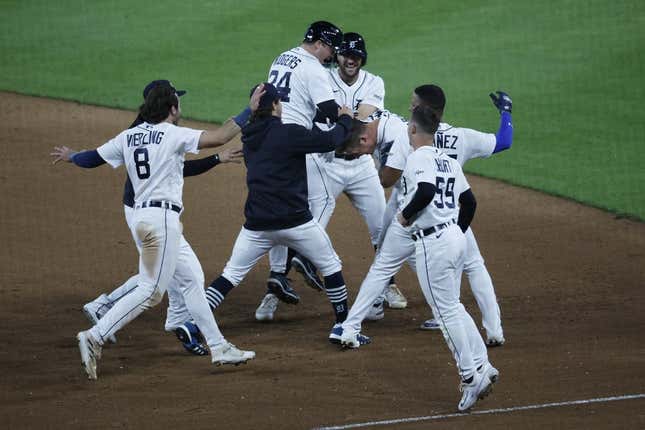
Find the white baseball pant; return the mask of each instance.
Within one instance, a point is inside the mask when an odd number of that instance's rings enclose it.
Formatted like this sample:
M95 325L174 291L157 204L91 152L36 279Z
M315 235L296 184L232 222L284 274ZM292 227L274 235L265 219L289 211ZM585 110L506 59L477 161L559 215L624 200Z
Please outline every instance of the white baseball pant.
M417 274L422 291L440 326L447 344L454 356L461 377L465 379L473 375L478 367L487 362L488 358L485 344L473 320L459 300L460 292L460 279L463 266L466 243L466 238L458 226L453 224L449 227L427 236L420 238L415 242L416 252Z
M169 209L153 208L134 209L131 226L131 230L140 253L139 264L139 273L136 288L116 302L91 330L92 336L102 344L104 340L134 319L145 310L158 304L169 287L179 292L192 318L199 327L211 349L222 343L224 339L216 323L206 300L203 284L203 273L194 252L185 240L182 233L183 227L179 218L179 214ZM190 278L191 282L183 282L171 283L173 276L183 281ZM201 277L201 283L193 282ZM200 271L195 271L195 263Z

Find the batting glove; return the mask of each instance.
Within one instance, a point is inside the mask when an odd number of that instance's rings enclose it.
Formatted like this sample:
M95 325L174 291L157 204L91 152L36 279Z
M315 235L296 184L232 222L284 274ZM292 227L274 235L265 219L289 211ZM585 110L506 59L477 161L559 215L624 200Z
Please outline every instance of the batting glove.
M501 113L505 111L511 113L512 111L512 101L510 97L507 93L500 91L496 91L496 93L490 93L489 95L492 100L494 105L499 111Z

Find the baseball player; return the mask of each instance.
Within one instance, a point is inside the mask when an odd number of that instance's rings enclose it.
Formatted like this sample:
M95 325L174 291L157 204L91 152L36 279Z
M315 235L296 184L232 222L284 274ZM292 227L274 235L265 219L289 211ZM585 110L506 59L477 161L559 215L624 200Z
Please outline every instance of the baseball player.
M333 197L321 216L320 223L326 227L335 207L335 201L343 191L365 219L370 233L372 243L376 249L381 234L383 218L386 204L384 192L372 157L365 155L360 156L335 153L331 162L325 164L328 179L329 193ZM367 61L367 52L364 39L359 33L345 33L343 43L337 55L338 67L330 72L337 103L351 106L354 110L356 118L363 120L373 113L383 111L385 92L383 80L378 76L372 74L363 68ZM396 285L393 276L383 298L391 308L406 308L407 301ZM386 113L383 118L384 123L390 120L390 114ZM293 265L298 264L297 259Z
M347 107L339 108L337 126L328 132L307 128L298 124L285 124L281 122L283 93L271 83L264 83L263 93L257 113L252 116L250 124L243 128L242 135L244 157L247 168L247 179L248 195L245 206L246 221L237 238L231 256L222 273L207 290L206 294L213 309L217 308L231 290L239 284L260 258L276 245L288 246L311 260L319 267L324 278L326 292L335 313L335 322L329 337L330 342L340 343L341 325L347 314L347 292L341 269L341 263L333 248L326 232L313 217L307 199L307 180L306 155L331 151L341 147L352 130L352 111ZM357 339L360 343L369 341L359 335Z
M350 329L359 333L362 319L369 319L374 310L379 304L379 300L374 298L384 287L389 276L399 270L404 261L414 254L414 245L406 231L394 220L386 218L394 213L392 209L403 189L403 185L399 178L411 149L407 139L401 133L392 146L381 174L382 183L386 186L395 184L386 213L385 225L389 225L385 234L380 250L363 283L345 324L354 328ZM498 93L493 99L495 106L501 111L499 131L495 134L488 134L469 129L454 127L441 122L435 138L440 149L462 164L473 157L486 157L509 148L512 144L511 99L504 93ZM464 269L467 273L472 290L482 314L483 325L487 332L487 345L492 346L500 345L504 342L499 309L492 284L488 275L471 229L466 232L467 245ZM412 98L411 109L419 105L432 106L441 116L445 106L445 96L441 88L435 85L423 85L415 89Z
M225 143L218 132L207 132L177 126L181 113L178 91L169 83L158 85L151 90L140 108L140 113L144 122L138 126L124 131L97 149L78 153L66 147L56 148L52 154L55 163L62 160L84 167L95 167L106 162L115 168L125 163L135 194L135 203L131 224L140 252L138 285L127 295L115 303L91 329L78 333L79 348L84 369L90 379L97 379L97 364L105 340L144 311L160 302L167 288L180 288L191 317L200 328L211 351L212 361L215 365L244 363L256 356L254 352L240 350L224 339L206 302L203 287L193 282L177 286L169 281L178 274L192 278L199 278L201 271L198 261L182 234L182 225L179 219L182 209L183 169L184 156L186 152L198 153L199 149L219 146Z
M286 51L277 56L269 67L268 82L275 86L281 95L282 123L287 124L296 124L311 130L314 122L335 122L338 116L338 109L327 70L323 65L331 62L343 39L341 30L333 24L325 21L318 21L309 25L300 46ZM277 246L269 252L271 270L267 284L267 292L255 315L258 320L273 320L271 308L276 309L278 300L293 304L299 302L299 297L291 287L286 276L290 263L287 247ZM313 218L318 219L325 206L329 204L325 172L320 157L316 154L306 154L308 200Z
M466 239L464 235L475 213L476 201L459 163L433 146L435 133L440 122L440 115L433 107L417 106L413 111L408 127L408 135L414 151L408 158L401 180L403 185L397 221L403 227L407 227L411 237L415 242L416 270L421 288L428 303L437 317L445 339L455 358L461 379L462 397L457 407L461 412L471 408L477 400L487 396L500 373L489 363L486 348L474 322L459 300L461 271L464 261ZM344 330L341 342L348 347L358 347L358 340Z
M165 326L165 331L174 331L186 351L196 355L208 355L208 350L203 343L203 338L199 329L190 318L189 314L179 288L168 288L169 304ZM136 274L109 294L102 294L92 301L87 303L83 307L83 312L92 324L96 324L113 304L137 286L138 274ZM183 177L199 175L222 163L234 162L239 163L242 156L241 151L228 149L218 154L199 159L184 161ZM224 124L220 133L223 141L228 141L236 135L250 113L249 108L233 119ZM124 210L126 221L132 231L131 222L134 204L134 192L130 178L126 175L123 198ZM169 84L168 80L155 80L145 86L143 92L143 100L154 87L163 84ZM173 278L170 282L196 282L203 286L203 273L199 279ZM139 114L129 128L136 127L144 122ZM108 340L116 344L116 335L111 335ZM183 95L185 91L178 91L179 96Z

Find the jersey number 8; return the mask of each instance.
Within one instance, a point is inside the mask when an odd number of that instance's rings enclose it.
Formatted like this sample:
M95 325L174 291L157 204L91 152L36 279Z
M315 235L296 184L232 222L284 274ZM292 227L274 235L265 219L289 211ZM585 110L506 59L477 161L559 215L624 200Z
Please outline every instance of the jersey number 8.
M147 148L138 148L133 152L135 167L136 165L136 172L139 179L146 179L150 177L150 173L149 156Z

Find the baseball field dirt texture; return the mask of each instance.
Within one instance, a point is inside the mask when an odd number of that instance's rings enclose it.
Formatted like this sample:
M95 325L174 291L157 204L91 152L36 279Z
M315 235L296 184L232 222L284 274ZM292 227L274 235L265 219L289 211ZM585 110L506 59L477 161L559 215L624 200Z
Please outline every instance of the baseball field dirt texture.
M139 0L28 2L0 1L0 244L0 429L503 429L641 429L645 427L645 180L644 143L645 3L637 0L420 2L416 0L299 2L280 0L186 2ZM265 292L269 260L264 257L214 313L225 339L258 355L246 365L214 367L208 358L188 354L173 334L164 331L167 297L116 334L119 343L104 346L96 381L89 381L81 365L76 333L90 328L81 306L104 292L109 292L137 272L138 255L125 221L122 200L125 169L80 169L67 163L51 164L53 146L94 149L126 128L134 120L144 85L154 79L167 79L188 92L182 99L183 126L212 130L245 106L251 86L266 79L269 65L279 53L299 45L307 25L319 19L332 21L345 32L361 32L370 55L366 70L384 78L386 108L407 117L412 88L429 83L439 84L447 94L446 122L494 133L500 118L487 93L503 89L513 98L513 147L490 158L468 162L464 168L478 204L472 226L497 293L506 343L487 352L501 375L492 392L467 414L455 413L461 395L454 360L440 332L418 329L431 315L415 274L405 265L396 282L409 301L406 310L385 309L385 319L362 325L372 343L347 352L327 341L334 314L325 294L309 288L297 272L289 275L301 299L297 306L280 303L274 322L258 323L253 314ZM201 261L207 284L222 272L244 220L245 165L228 163L184 182L184 235ZM365 223L346 197L341 195L327 232L342 263L351 306L375 256ZM462 301L483 335L480 313L465 277L461 289ZM224 148L240 147L238 138Z

